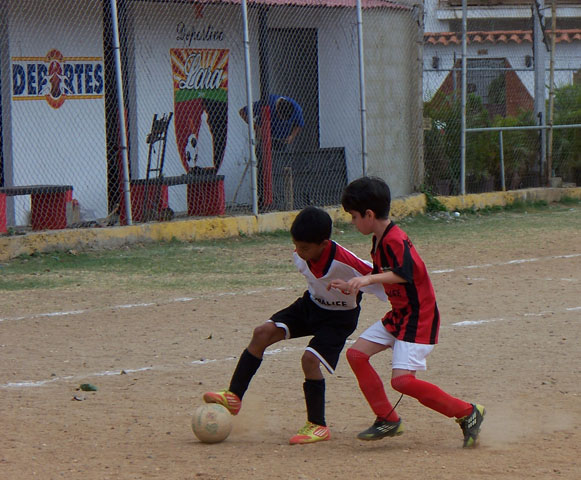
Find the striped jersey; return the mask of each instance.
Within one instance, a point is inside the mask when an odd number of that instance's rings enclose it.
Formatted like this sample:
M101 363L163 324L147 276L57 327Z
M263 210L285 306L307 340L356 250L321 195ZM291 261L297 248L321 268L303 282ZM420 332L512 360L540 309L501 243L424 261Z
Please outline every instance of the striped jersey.
M335 279L341 279L347 281L356 276L362 276L372 273L372 264L361 259L351 252L335 242L331 240L317 262L306 262L294 251L294 262L300 273L304 275L307 281L309 294L312 301L321 308L329 310L350 310L358 307L362 297L361 293L348 295L334 288L327 290L327 286ZM375 284L363 288L362 291L375 294L380 300L387 301L387 297L381 285Z
M438 338L440 319L433 287L424 263L407 235L391 221L379 241L374 235L371 254L373 261L373 273L380 273L390 271L406 280L404 284L383 284L386 293L393 309L385 315L382 321L387 330L398 339L407 342L422 344L437 344Z

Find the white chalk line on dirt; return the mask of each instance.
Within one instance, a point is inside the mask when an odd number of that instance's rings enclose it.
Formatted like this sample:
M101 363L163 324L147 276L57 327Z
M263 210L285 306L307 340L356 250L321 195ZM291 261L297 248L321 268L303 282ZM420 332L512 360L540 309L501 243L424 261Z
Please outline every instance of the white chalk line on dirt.
M166 366L151 366L132 369L110 370L82 375L72 375L59 377L55 376L47 380L31 381L11 382L4 384L0 384L0 388L15 388L38 387L53 383L60 381L68 381L72 380L79 381L88 378L120 375L145 371L174 369L176 365ZM190 362L191 365L205 365L214 363L237 360L235 356L229 356L221 359L201 359ZM263 355L276 355L285 352L290 352L305 348L303 347L286 346L281 348L267 349ZM354 343L354 341L349 341L346 343Z
M144 371L149 371L153 370L160 371L175 370L176 364L171 365L166 365L150 366L131 369L111 370L80 375L72 376L56 377L46 380L32 381L12 382L4 384L0 384L0 389L19 388L40 387L54 382L75 380L79 381L86 378L119 375ZM454 327L476 326L488 323L512 320L519 317L541 317L561 311L570 312L581 312L581 306L567 307L560 309L535 313L526 313L518 314L509 318L495 318L457 322L450 325ZM192 361L185 365L201 366L214 363L219 363L236 360L236 357L230 356L219 359L209 359L205 358L198 360ZM283 346L285 347L267 349L263 355L273 355L300 350L304 350L305 346ZM356 340L347 340L346 344L353 344Z
M0 388L38 387L52 383L60 381L76 380L78 381L86 378L93 377L112 376L151 370L152 370L156 367L141 367L143 368L131 369L126 369L115 371L106 371L83 375L57 377L57 376L51 378L47 380L33 381L11 382L0 385Z
M29 315L13 317L0 317L0 322L7 321L14 321L32 319L36 319L46 317L55 317L72 315L76 315L98 311L122 309L143 308L172 304L174 303L189 302L202 299L213 298L217 298L226 296L251 295L275 291L289 290L285 287L270 287L264 289L254 290L250 290L239 292L223 292L212 294L207 294L190 297L182 297L171 299L167 301L152 302L146 303L124 304L89 309L66 311L41 313Z
M528 313L517 314L516 317L537 317L543 317L557 313L562 312L574 312L581 311L581 306L574 307L567 307L559 309L553 310L549 310L538 312L532 313L528 312ZM451 324L451 326L470 326L479 325L487 323L498 322L512 320L515 318L515 316L510 317L506 318L498 317L500 318L495 318L476 320L462 321Z
M150 366L131 369L109 370L81 375L71 375L59 377L55 376L47 380L31 381L11 382L4 384L0 384L0 388L17 388L38 387L53 383L60 381L80 381L87 378L96 377L113 376L146 371L175 369L175 365L158 366ZM191 365L204 365L214 363L237 360L235 356L230 356L220 359L201 359L190 362ZM285 352L290 352L305 348L303 347L287 346L280 348L267 349L263 355L276 355ZM348 344L355 343L349 339Z
M0 322L7 321L13 321L42 318L45 317L54 317L72 315L76 315L98 311L121 309L144 308L155 306L166 305L174 303L187 302L209 298L217 298L227 296L250 295L268 292L289 290L285 287L271 287L266 289L250 290L239 292L224 292L200 295L192 297L181 297L162 302L157 302L126 304L90 309L43 313L14 317L0 317ZM489 268L494 266L513 265L556 259L567 259L581 257L581 253L577 254L569 254L534 258L509 260L504 262L490 263L478 265L470 265L447 269L432 270L429 274L434 274L451 273L462 270L469 270L483 268Z
M466 270L484 268L488 268L497 266L516 265L537 262L546 260L561 259L568 259L572 258L581 257L581 253L577 254L571 254L559 255L535 258L522 259L518 259L501 262L491 263L476 265L470 265L447 269L434 270L429 273L431 274L450 273L461 270Z

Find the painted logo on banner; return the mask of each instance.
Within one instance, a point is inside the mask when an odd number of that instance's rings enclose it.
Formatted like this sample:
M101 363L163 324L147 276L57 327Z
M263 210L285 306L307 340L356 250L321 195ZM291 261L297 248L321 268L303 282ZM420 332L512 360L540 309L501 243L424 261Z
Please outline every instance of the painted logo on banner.
M60 108L67 99L88 99L103 98L104 88L103 59L98 57L64 57L59 50L52 49L43 57L12 57L12 95L14 100L46 100L49 105L56 109Z
M223 161L227 137L228 101L228 67L229 49L205 49L177 48L170 51L173 81L175 119L174 123L178 148L182 162L186 171L204 171L217 172Z

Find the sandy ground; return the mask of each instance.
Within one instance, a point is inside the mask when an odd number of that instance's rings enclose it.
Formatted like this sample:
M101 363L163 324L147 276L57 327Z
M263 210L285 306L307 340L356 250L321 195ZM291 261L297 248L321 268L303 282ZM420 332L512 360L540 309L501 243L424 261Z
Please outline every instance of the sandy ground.
M166 479L174 480L267 479L343 479L396 478L400 480L435 479L548 479L578 480L581 476L581 344L581 239L578 232L560 236L550 233L526 245L511 238L498 243L427 252L424 256L432 275L442 316L440 343L428 359L428 371L418 375L455 395L486 406L487 413L477 449L462 449L462 434L457 424L405 396L398 407L406 428L404 436L367 443L356 440L356 434L374 420L343 357L334 377L327 376L327 420L332 432L331 441L305 446L290 446L287 441L305 421L300 359L306 340L289 340L270 350L248 392L229 439L218 445L201 444L190 429L191 414L206 390L227 387L236 360L250 338L253 327L303 293L303 284L298 274L265 288L223 292L182 300L180 295L149 299L128 291L36 291L5 294L0 315L0 476L2 480L44 479ZM384 313L386 306L372 297L365 299L358 333ZM375 356L375 364L385 380L391 400L399 397L389 387L390 353ZM92 393L77 390L81 383L91 383L99 389Z

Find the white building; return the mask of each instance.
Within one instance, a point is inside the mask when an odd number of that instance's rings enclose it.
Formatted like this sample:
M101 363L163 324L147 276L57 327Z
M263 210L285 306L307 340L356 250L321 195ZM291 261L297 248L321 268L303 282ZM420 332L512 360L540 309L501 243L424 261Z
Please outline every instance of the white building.
M119 138L119 118L109 1L81 0L13 0L0 3L0 77L2 144L0 152L1 186L38 185L73 185L73 193L87 219L104 217L120 202L122 153ZM149 150L146 140L154 116L174 112L167 139L164 176L177 176L186 173L186 154L197 155L201 167L215 165L224 179L226 204L247 206L252 200L249 171L248 128L237 113L247 102L244 33L240 1L204 2L189 0L119 0L123 77L131 179L144 179ZM362 175L361 94L359 76L358 24L354 0L270 0L249 3L249 51L253 101L268 92L292 96L303 106L306 124L291 151L298 153L341 152L328 161L339 165L316 174L306 202L320 203L316 190L333 185L335 198L345 182ZM363 0L364 61L366 76L367 172L387 178L396 196L412 193L421 175L421 55L419 23L411 1ZM198 58L197 71L219 76L219 83L203 82L206 93L177 91L176 84L183 79L185 58ZM7 198L9 224L25 225L31 206L26 196ZM218 122L207 108L189 116L178 112L178 101L203 102L221 102ZM180 185L169 188L169 206L176 212L186 211L186 186ZM316 166L320 157L306 155L304 164ZM177 133L181 127L189 129L187 137ZM194 149L192 133L199 139Z
M528 0L498 0L490 7L491 2L479 0L467 0L467 30L468 84L473 86L486 103L490 83L497 76L477 69L498 68L501 60L507 61L532 97L534 88L533 43L532 30L532 2ZM442 85L454 65L458 66L462 52L462 0L425 0L424 69L424 100L428 101ZM572 84L581 69L581 3L575 0L559 0L556 11L557 29L555 56L555 86ZM545 25L547 44L550 44L551 12L551 0L545 0L545 8L541 10ZM547 84L549 79L549 53L545 53Z

